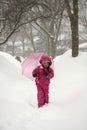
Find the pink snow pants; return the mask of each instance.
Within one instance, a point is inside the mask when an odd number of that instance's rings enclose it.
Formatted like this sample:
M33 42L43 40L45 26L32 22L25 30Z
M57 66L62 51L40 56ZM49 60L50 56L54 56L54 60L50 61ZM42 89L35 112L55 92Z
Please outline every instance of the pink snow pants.
M45 103L49 103L49 85L48 84L42 85L44 84L41 85L36 83L37 89L37 93L38 107L39 107L43 106Z

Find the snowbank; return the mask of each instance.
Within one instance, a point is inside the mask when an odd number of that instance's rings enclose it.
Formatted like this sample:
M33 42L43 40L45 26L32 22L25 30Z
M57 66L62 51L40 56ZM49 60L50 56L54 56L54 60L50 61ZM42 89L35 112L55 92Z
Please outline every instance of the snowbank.
M87 42L85 43L84 43L79 46L79 50L85 52L87 52Z
M33 82L21 75L21 70L19 62L16 61L13 57L8 54L0 52L0 104L0 130L37 130L35 129L42 130L49 130L47 129L54 130L52 129L59 130L78 130L76 129L82 130L86 130L87 128L87 82L86 84L87 78L87 53L81 52L77 58L72 58L71 55L71 51L67 51L66 53L60 56L55 58L55 78L51 81L50 90L50 103L47 105L39 109L37 107L37 103L36 96L37 96L35 84Z

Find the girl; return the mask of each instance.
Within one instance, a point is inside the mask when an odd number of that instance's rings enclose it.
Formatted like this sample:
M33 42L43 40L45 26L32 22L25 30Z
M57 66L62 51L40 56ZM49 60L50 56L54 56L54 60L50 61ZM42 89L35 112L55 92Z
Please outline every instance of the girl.
M32 73L33 77L37 78L35 80L37 88L37 93L38 91L37 95L38 103L38 107L40 107L44 105L45 103L49 103L49 89L50 79L54 77L54 72L52 68L50 68L50 66L52 63L51 58L47 56L43 55L40 60L41 61L39 61L41 65L34 69Z

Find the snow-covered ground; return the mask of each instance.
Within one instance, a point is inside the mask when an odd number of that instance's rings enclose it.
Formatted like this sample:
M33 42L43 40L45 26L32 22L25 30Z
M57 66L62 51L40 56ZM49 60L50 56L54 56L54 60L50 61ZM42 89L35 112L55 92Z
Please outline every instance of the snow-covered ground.
M32 81L23 76L22 77L20 63L13 58L13 57L8 54L0 52L0 130L53 130L87 130L87 53L85 52L80 52L79 56L75 58L71 58L71 51L67 51L67 52L60 56L55 58L54 62L55 64L55 78L51 80L50 89L50 103L41 108L38 109L37 104L37 93L35 83Z
M85 43L84 43L79 46L79 50L82 51L87 52L87 42Z

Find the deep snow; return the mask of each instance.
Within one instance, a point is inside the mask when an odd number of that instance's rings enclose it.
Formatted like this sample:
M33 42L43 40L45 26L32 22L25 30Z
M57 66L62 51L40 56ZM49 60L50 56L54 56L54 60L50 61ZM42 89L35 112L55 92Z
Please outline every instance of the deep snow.
M8 54L1 52L0 53L0 130L37 130L35 129L42 130L49 130L47 129L54 130L52 129L59 130L86 130L87 128L87 75L87 53L81 52L80 53L78 57L74 58L71 57L71 51L67 51L67 52L60 56L56 57L54 61L55 65L55 75L54 79L52 79L50 86L50 103L41 108L38 109L37 104L37 93L35 83L32 81L23 76L22 77L20 63L13 58L13 57Z

